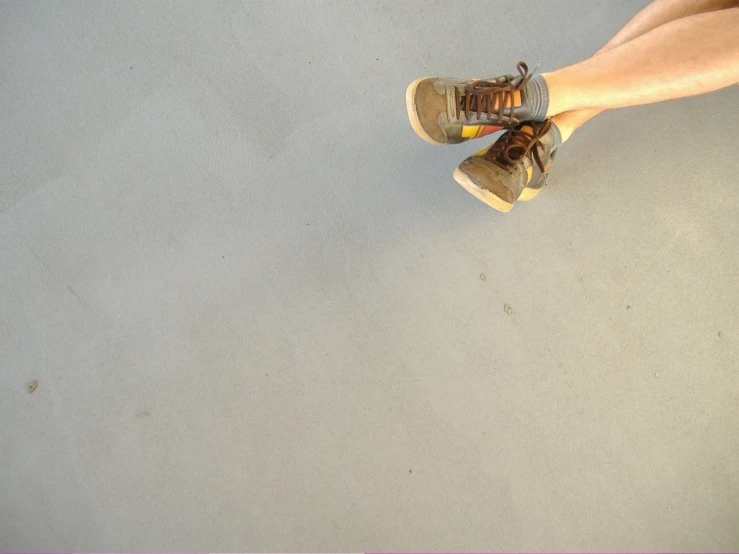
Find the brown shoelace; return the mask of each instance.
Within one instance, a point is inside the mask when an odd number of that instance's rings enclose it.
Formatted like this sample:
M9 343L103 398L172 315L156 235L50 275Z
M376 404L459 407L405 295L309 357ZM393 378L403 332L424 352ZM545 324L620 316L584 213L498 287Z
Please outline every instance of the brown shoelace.
M531 151L535 161L542 173L546 173L545 166L540 157L539 149L543 147L541 140L547 133L551 127L551 119L543 122L527 122L521 127L507 131L497 140L485 154L484 158L502 168L507 170L516 165Z
M479 80L468 84L463 94L459 90L455 91L456 108L457 118L461 118L462 112L468 120L471 114L476 114L479 121L482 114L486 113L489 121L495 112L499 121L512 125L517 125L518 121L513 117L514 92L519 91L525 87L534 74L528 74L528 65L521 61L516 66L521 77L512 78L507 76L495 81ZM504 113L505 109L510 109L509 116Z

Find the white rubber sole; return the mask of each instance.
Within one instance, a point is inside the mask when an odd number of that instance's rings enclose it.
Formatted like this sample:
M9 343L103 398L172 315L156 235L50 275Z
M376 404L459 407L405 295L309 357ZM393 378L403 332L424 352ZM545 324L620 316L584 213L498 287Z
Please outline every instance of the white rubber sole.
M446 143L439 142L432 138L423 128L417 113L417 107L415 101L416 90L419 84L426 79L434 77L423 77L414 81L407 87L406 94L406 101L409 120L413 129L422 139L431 144L436 145L443 145Z
M456 182L481 201L495 209L501 212L508 213L514 205L503 200L491 192L481 188L472 181L469 176L457 168L454 172L453 176Z
M518 199L520 201L529 201L534 199L541 191L543 187L536 189L529 188L525 188L521 193Z

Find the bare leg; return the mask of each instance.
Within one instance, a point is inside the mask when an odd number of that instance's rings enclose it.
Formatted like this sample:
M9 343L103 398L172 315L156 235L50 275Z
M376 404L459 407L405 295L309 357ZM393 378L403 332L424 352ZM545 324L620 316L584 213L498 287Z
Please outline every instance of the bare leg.
M694 15L733 7L739 4L738 0L655 0L640 12L596 53L594 57L626 43L672 21ZM603 110L599 108L592 108L565 112L554 116L553 120L560 130L563 142L567 140L573 132L594 116L598 115Z
M645 104L706 93L737 83L739 78L739 7L681 18L663 25L633 40L577 64L543 75L549 87L550 98L548 116L568 111L586 108L617 108Z

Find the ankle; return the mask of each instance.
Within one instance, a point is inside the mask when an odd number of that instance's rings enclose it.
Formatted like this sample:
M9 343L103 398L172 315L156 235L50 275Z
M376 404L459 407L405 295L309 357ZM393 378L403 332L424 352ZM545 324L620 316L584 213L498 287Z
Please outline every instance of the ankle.
M557 115L552 118L553 125L556 125L561 135L562 142L566 142L571 136L578 129L588 121L600 113L602 110L593 109L588 110L580 110L562 113Z
M540 74L540 76L547 85L548 95L548 102L546 118L551 118L557 115L578 109L580 109L571 93L572 89L572 83L567 80L566 74L563 74L563 70L558 70L554 72Z

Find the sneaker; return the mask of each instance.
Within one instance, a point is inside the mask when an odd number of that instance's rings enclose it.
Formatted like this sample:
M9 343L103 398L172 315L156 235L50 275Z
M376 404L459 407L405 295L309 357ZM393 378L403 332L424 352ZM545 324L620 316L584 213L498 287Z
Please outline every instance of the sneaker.
M518 76L507 75L491 79L462 80L449 78L429 77L419 79L410 84L406 92L406 100L409 118L413 128L420 137L432 144L454 144L481 137L504 128L511 128L533 117L525 87L533 75L528 73L528 67L523 61L517 64Z
M454 179L468 191L485 203L502 212L509 212L516 200L531 200L538 194L546 182L547 176L556 153L554 149L554 134L550 131L551 119L544 122L527 122L503 133L493 145L465 159L454 172Z

